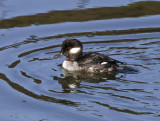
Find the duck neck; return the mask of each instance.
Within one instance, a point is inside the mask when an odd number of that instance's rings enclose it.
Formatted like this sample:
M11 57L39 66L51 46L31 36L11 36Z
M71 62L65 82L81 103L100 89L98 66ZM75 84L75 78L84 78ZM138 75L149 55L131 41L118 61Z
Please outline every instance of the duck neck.
M83 53L84 52L82 52L75 54L71 54L67 56L66 60L69 61L76 61L80 59L82 57Z

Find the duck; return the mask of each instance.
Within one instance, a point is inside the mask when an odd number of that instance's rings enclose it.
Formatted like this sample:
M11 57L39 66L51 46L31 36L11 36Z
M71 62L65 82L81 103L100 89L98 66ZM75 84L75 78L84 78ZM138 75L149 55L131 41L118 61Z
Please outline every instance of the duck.
M77 39L67 39L63 41L61 47L61 55L67 56L65 57L67 58L63 61L62 65L63 69L70 71L77 71L92 72L105 73L116 72L128 69L133 71L134 69L128 67L127 69L126 64L127 63L119 61L108 56L107 55L95 52L83 52L83 46L81 42ZM119 66L121 65L126 65L124 66Z

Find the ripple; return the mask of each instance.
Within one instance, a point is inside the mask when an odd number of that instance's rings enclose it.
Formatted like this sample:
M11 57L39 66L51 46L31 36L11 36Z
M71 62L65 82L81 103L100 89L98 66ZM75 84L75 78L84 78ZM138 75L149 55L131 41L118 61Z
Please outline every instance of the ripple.
M97 8L80 10L58 11L52 11L47 13L13 18L9 20L2 20L1 22L8 23L7 25L2 25L0 30L3 41L0 46L0 75L1 87L0 91L2 97L0 103L4 113L8 115L17 116L28 115L28 117L38 116L44 112L41 119L56 120L66 119L73 120L81 119L85 121L92 120L98 121L107 120L111 121L122 120L151 120L158 121L160 113L159 106L160 106L159 85L160 60L159 56L160 52L160 32L159 15L153 14L152 12L158 13L158 10L151 11L147 14L144 7L150 7L150 3L154 4L159 2L138 2L127 6L116 7L115 11L123 9L123 10L130 9L132 7L139 11L141 8L143 13L136 13L137 16L129 13L121 14L114 14L110 14L109 18L98 14L95 16L90 15L86 18L76 18L75 20L71 20L68 18L58 19L65 16L56 13L66 12L62 14L69 17L67 13L71 14L73 11L71 18L77 16L75 13L92 12L95 10L103 10L114 9L109 7L103 8ZM84 48L84 52L92 51L105 54L117 60L128 63L128 66L137 69L138 73L113 73L103 74L79 72L69 72L62 69L62 63L65 58L58 55L61 49L61 43L66 38L76 38L82 41ZM58 18L52 21L50 17L45 20L43 24L35 25L31 21L27 23L24 22L20 23L9 23L7 21L25 20L25 21L29 19L35 21L34 18L46 15L48 16L55 14ZM38 120L40 119L34 118L32 120ZM97 19L91 17L99 17ZM53 116L58 116L57 119ZM7 26L11 28L6 29Z

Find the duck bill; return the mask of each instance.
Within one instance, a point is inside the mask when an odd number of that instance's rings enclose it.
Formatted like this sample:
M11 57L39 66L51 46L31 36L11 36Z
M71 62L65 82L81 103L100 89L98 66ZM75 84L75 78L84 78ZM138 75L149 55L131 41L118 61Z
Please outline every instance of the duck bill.
M61 58L63 55L63 53L61 52L57 54L53 57L56 59L57 58Z

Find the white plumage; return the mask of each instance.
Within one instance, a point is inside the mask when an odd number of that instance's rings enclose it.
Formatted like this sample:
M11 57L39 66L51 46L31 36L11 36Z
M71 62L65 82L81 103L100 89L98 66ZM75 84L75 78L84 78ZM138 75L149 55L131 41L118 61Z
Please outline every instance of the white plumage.
M71 48L70 51L70 53L74 54L79 52L81 49L80 47L74 47L76 48Z

